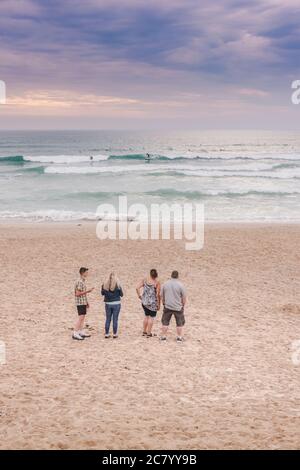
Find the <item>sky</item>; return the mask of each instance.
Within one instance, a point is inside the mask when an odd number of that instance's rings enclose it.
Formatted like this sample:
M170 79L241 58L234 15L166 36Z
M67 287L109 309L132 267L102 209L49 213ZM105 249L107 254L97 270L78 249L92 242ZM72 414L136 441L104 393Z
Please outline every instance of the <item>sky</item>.
M49 0L0 0L0 79L6 83L7 103L0 106L0 129L182 129L256 129L297 130L300 117L300 107L291 103L291 83L300 78L300 0L292 0Z

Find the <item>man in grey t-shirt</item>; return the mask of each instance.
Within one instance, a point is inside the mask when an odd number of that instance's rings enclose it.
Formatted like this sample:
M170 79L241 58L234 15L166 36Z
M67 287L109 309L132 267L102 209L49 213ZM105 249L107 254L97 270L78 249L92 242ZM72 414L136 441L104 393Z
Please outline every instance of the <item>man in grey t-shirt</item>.
M165 283L162 287L161 292L161 298L164 308L162 319L162 334L160 339L165 342L166 336L169 324L172 317L174 315L176 321L177 333L177 341L179 342L183 341L182 332L183 334L183 327L185 323L184 308L186 301L186 291L183 285L178 279L179 276L178 271L173 271L170 280Z

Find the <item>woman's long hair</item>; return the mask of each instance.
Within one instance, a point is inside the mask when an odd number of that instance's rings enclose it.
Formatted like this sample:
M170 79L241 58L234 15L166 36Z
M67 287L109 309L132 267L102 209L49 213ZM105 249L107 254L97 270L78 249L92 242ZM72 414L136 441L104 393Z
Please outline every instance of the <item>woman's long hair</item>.
M113 291L117 288L115 287L120 287L120 285L119 281L114 272L110 273L109 277L105 283L104 284L104 289L106 290Z

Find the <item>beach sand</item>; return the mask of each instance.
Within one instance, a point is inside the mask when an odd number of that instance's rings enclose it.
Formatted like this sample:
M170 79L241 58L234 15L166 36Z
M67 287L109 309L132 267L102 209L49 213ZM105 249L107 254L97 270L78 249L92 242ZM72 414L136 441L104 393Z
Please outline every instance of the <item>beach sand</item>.
M0 256L2 272L1 293L2 303L0 339L6 343L7 363L0 366L0 449L226 449L241 448L294 449L300 447L300 364L300 356L293 349L293 342L300 339L300 225L207 225L204 250L197 252L186 252L183 241L98 241L95 235L95 224L50 224L2 224L0 228ZM157 267L162 281L167 279L172 269L178 269L188 291L186 342L178 345L175 340L175 328L172 322L168 343L160 343L157 338L148 339L141 337L143 314L135 292L135 284L152 267ZM112 268L117 271L124 287L125 297L122 308L119 340L103 339L104 307L98 292L102 281ZM71 339L72 327L76 316L73 294L73 287L80 265L90 267L89 285L98 288L90 297L91 308L88 316L92 337L79 343ZM160 333L160 313L154 331Z

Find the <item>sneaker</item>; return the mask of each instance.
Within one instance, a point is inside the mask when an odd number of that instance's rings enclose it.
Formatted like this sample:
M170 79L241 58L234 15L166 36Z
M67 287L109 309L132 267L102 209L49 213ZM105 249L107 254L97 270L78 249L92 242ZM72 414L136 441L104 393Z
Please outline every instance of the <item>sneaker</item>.
M72 336L73 339L76 340L84 340L84 336L83 338L79 333L75 332L74 332Z
M83 338L88 338L92 336L88 333L84 331L82 331L78 334Z
M113 336L113 339L117 339L118 337L117 333L116 335L115 333Z
M184 338L183 337L179 337L179 335L176 339L177 342L183 342L184 340Z
M160 336L159 340L160 338L160 341L166 341L167 339L167 337L165 336Z
M105 334L105 339L111 338L110 337L110 335L109 334Z

